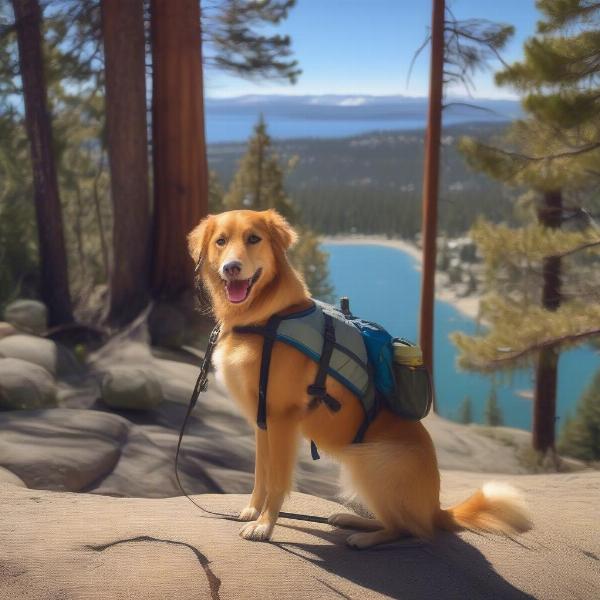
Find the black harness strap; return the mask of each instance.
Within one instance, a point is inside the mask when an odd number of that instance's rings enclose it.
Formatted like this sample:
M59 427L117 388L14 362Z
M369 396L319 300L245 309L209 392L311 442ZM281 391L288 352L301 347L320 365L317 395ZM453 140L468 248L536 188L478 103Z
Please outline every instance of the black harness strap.
M256 326L237 326L232 329L236 333L255 333L264 336L262 352L260 372L257 417L257 425L260 429L267 430L267 395L268 381L272 351L274 343L276 339L277 330L281 321L281 316L277 315L273 315L269 319L264 327Z
M330 314L323 312L324 321L323 344L317 374L313 383L307 387L307 394L313 398L309 407L314 408L320 403L324 404L333 412L338 412L341 407L340 402L328 394L326 390L326 380L331 358L336 342L335 329L333 319ZM315 442L311 439L311 455L313 460L319 460L320 456Z
M313 398L312 407L320 402L324 403L332 412L340 411L341 403L327 393L325 384L331 358L336 340L333 319L330 314L324 313L324 321L323 344L317 374L313 383L307 387L307 394Z

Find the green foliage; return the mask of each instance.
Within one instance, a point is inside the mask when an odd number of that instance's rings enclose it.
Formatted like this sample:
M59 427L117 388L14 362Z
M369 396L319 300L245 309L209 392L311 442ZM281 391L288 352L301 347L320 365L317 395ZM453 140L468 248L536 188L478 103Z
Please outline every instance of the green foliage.
M563 454L587 461L600 461L600 371L598 371L589 387L584 393L580 399L574 416L567 418L562 429L557 449Z
M484 414L484 424L491 426L501 426L503 423L503 419L497 396L496 390L492 388L488 396L485 407Z
M291 42L290 37L277 34L265 35L264 26L277 25L287 18L289 12L295 4L295 0L246 1L242 0L225 0L215 5L217 9L203 6L203 16L206 21L204 28L207 32L210 46L207 51L209 63L223 70L230 71L238 75L251 78L262 77L287 79L293 84L301 73L296 60L292 59Z
M471 231L485 262L485 285L488 295L481 307L481 314L487 326L484 332L475 336L456 334L452 337L460 350L459 362L463 368L490 370L522 366L542 348L554 347L558 350L588 341L597 334L600 321L600 252L600 229L575 217L592 212L597 205L597 165L600 158L600 90L598 85L600 70L600 4L584 1L539 0L537 6L547 18L538 25L539 34L525 43L525 60L506 67L496 78L499 83L512 86L526 95L522 104L529 117L511 125L504 135L490 144L471 138L461 139L458 146L472 166L509 185L532 190L520 207L523 223L520 228L480 221ZM543 290L551 287L559 310L546 310L540 301ZM546 271L549 258L560 272L560 283L549 282L552 276ZM559 208L552 208L549 198L561 197ZM582 27L571 28L578 21Z
M224 211L225 209L223 205L224 190L217 174L214 170L209 170L209 197L208 208L209 214L217 214Z
M465 396L458 410L458 422L464 424L468 424L472 423L473 419L472 408L472 402L470 396Z
M238 170L223 200L224 207L229 210L244 208L254 210L262 210L274 208L289 221L295 224L298 220L297 212L284 188L285 173L280 163L279 157L271 150L271 139L267 132L264 120L261 116L248 143L246 152L240 162Z
M329 280L328 263L328 253L320 249L318 237L309 229L305 227L297 228L299 236L298 242L290 249L290 260L303 274L304 279L313 296L321 300L330 302L334 299L333 288Z
M538 24L538 34L525 42L525 59L508 66L495 77L499 85L508 85L527 94L524 107L538 122L542 122L552 130L559 143L576 158L579 153L597 150L600 133L598 122L600 111L600 96L598 89L600 70L600 4L586 0L539 0L536 4L544 17ZM551 147L544 154L551 154L555 147Z
M288 219L291 224L296 226L299 234L299 242L290 252L290 258L295 267L301 272L313 296L327 301L332 299L333 290L329 281L327 254L320 249L317 236L301 222L297 208L287 194L284 185L285 171L278 156L271 150L271 139L267 132L266 125L262 116L255 127L253 136L249 139L246 152L240 161L238 169L222 202L225 210L240 209L263 210L273 208ZM288 162L288 170L293 166L293 159Z
M421 176L423 165L423 133L419 131L381 132L339 139L311 139L276 141L272 146L283 164L295 161L294 169L286 173L286 188L303 220L315 232L328 235L355 233L375 234L412 239L421 229ZM505 125L465 125L446 127L442 151L444 168L441 174L439 210L439 228L450 236L463 235L473 224L476 212L493 221L513 222L511 194L500 184L481 174L470 171L457 151L456 144L459 134L478 130L486 134L502 131ZM224 143L209 145L209 163L226 186L232 180L245 149L241 144Z

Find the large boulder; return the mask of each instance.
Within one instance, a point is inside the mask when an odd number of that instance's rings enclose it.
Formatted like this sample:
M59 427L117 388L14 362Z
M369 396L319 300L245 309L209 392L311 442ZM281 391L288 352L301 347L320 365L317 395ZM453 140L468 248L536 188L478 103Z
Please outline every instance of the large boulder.
M102 400L112 408L134 410L149 410L157 407L162 399L162 391L159 381L147 367L139 366L116 365L109 368L104 374L101 386Z
M30 335L19 334L0 339L0 357L18 359L40 366L53 375L57 375L57 350L56 345L53 341Z
M0 322L0 339L1 339L8 336L13 335L18 332L14 326L7 322Z
M31 335L17 334L0 339L0 358L13 358L23 360L43 368L54 376L64 377L77 376L82 373L82 364L68 348L51 340Z
M23 480L11 471L0 466L0 485L5 484L10 484L17 487L21 487L26 488L27 486Z
M47 310L45 305L38 301L21 299L10 303L6 307L4 313L4 319L13 325L19 330L36 335L41 335L47 331Z
M130 423L121 416L106 412L63 408L54 408L49 410L0 412L0 466L17 475L29 488L62 491L81 491L95 486L111 473L120 459L121 451L128 439Z
M56 405L56 398L57 390L53 376L41 366L16 358L0 358L0 409L6 410L35 409L51 407Z

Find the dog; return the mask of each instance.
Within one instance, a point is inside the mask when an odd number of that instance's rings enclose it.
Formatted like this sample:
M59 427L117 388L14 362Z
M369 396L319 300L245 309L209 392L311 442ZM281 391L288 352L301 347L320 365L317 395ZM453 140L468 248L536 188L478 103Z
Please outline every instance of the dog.
M455 531L467 528L505 534L524 531L531 527L524 504L515 490L506 484L490 483L456 506L443 510L439 502L440 478L433 443L422 422L405 420L383 407L369 427L362 443L351 444L364 416L359 399L335 379L328 377L326 383L327 392L341 403L341 409L334 414L322 404L314 405L305 390L315 379L317 364L298 350L279 342L274 343L267 390L268 404L268 426L265 431L255 426L263 336L234 333L233 326L263 324L274 314L287 314L312 307L310 294L301 276L289 262L287 252L297 239L297 233L280 214L272 209L264 211L236 210L206 217L188 236L189 251L198 268L199 276L210 297L214 314L222 329L214 355L214 367L256 433L255 484L248 504L238 517L246 522L239 534L247 540L266 541L270 539L283 502L291 487L299 436L315 441L319 448L340 462L346 468L353 486L375 518L366 518L350 513L333 514L328 521L334 526L358 531L347 538L348 546L361 549L392 541L408 535L430 540L436 529Z

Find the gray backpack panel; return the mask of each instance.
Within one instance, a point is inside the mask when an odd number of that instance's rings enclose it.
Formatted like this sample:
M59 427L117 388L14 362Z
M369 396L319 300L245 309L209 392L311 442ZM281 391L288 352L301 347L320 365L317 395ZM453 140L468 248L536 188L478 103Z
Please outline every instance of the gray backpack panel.
M324 310L333 317L336 341L329 365L328 374L341 383L358 396L367 412L372 408L374 401L373 387L369 373L366 350L362 336L359 330L346 320L342 313L331 306L315 301L315 307L305 311L284 317L281 321L277 330L276 339L294 347L318 363L320 358L323 344L324 318Z

